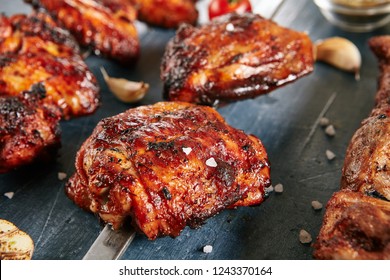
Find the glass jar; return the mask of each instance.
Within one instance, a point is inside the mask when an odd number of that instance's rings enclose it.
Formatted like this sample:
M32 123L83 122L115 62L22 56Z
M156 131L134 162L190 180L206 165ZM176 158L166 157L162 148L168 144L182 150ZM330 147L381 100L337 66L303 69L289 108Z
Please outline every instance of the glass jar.
M390 0L314 0L315 4L319 7L321 12L328 21L341 28L348 31L359 32L367 32L383 26L390 22Z

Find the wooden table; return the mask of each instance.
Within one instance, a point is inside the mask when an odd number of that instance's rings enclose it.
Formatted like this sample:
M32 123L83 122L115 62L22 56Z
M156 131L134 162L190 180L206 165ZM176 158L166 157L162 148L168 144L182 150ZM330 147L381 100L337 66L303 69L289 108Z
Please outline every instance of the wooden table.
M229 124L259 137L267 148L272 167L272 181L274 185L282 183L285 189L282 194L273 194L260 206L226 211L208 220L202 228L195 230L185 229L180 236L174 239L168 237L149 242L143 235L138 235L124 255L125 259L312 259L312 247L299 243L298 234L301 229L306 229L315 238L319 231L324 211L313 211L310 201L317 200L325 204L333 192L338 189L345 151L351 137L358 127L361 120L367 116L373 107L378 73L377 62L367 46L367 41L372 35L389 34L390 25L370 33L351 33L343 31L327 22L311 0L286 0L282 1L259 1L254 10L267 17L272 17L280 25L301 31L307 31L313 41L332 36L341 36L349 39L357 45L362 54L361 80L357 82L352 74L343 72L324 64L316 63L314 73L290 85L259 98L233 103L218 110ZM159 64L167 42L175 32L140 25L142 54L137 64L132 68L124 68L110 61L93 56L87 59L88 64L99 80L102 91L102 106L94 115L62 122L62 146L54 165L33 165L5 175L0 175L0 193L15 192L12 199L0 195L0 218L9 220L31 235L35 243L34 259L81 259L102 229L96 217L78 208L64 194L64 182L57 178L57 172L73 173L75 155L80 146L89 135L99 120L119 113L131 107L116 100L103 82L99 67L103 65L111 75L149 82L151 86L150 92L140 104L151 104L162 100L162 86L159 76ZM29 11L29 7L21 1L0 0L0 11L9 14ZM336 135L330 139L318 124L318 119L323 116L328 117L336 129ZM328 161L325 155L327 148L336 154L334 161ZM209 254L202 253L202 247L211 244L214 250ZM204 8L206 1L200 1L199 6ZM206 20L203 12L200 20Z

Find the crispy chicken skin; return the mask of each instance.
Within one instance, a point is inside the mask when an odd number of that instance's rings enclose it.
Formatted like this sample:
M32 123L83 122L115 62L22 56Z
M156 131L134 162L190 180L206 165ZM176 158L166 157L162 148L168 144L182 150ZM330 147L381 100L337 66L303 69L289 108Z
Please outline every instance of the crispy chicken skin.
M208 218L227 208L260 204L265 198L264 188L270 184L270 169L265 149L259 139L228 126L220 115L213 108L179 102L161 102L154 105L139 107L101 121L79 151L76 158L76 172L70 179L66 186L66 194L80 207L98 214L106 222L112 224L115 229L119 229L126 219L131 219L133 225L150 239L154 239L160 236L178 236L185 226L198 227Z
M37 7L43 7L66 28L72 33L80 44L85 47L89 47L97 53L116 60L124 64L129 64L135 61L139 54L139 43L137 31L134 24L136 17L136 10L129 2L129 0L65 0L61 1L45 0L29 0L26 2L31 2Z
M79 54L79 48L68 32L60 28L56 24L48 15L41 13L29 15L16 15L9 18L0 14L0 96L18 96L24 91L30 90L32 86L40 82L44 85L47 96L54 100L61 109L64 119L93 113L99 105L98 86L95 78L86 65Z
M33 86L31 91L27 91L17 96L0 96L0 173L7 172L15 168L29 163L38 158L43 159L50 159L52 154L60 145L60 136L59 121L61 117L61 110L53 103L43 102L46 93L42 84L37 84Z
M208 24L198 27L187 25L182 25L178 30L175 37L168 43L162 62L161 71L161 78L164 84L164 95L166 99L174 101L182 101L209 105L219 100L223 102L256 97L295 80L300 77L309 73L313 70L313 47L309 37L305 34L293 31L279 26L275 23L257 15L248 13L243 15L233 13L217 18Z
M195 6L195 0L128 0L136 6L138 10L138 19L147 23L151 25L166 28L177 28L180 24L185 23L195 25L198 17L198 12Z
M378 58L381 72L379 80L379 87L376 97L376 105L368 118L363 121L361 126L353 136L347 150L342 174L341 191L335 193L328 203L322 227L316 242L314 256L320 259L390 259L390 136L390 36L379 36L372 38L369 42L370 47Z

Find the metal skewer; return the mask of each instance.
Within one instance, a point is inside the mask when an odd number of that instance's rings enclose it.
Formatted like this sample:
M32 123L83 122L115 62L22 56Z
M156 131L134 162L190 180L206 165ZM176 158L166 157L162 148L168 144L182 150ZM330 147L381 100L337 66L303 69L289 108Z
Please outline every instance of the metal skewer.
M83 260L116 260L120 258L126 250L133 240L135 236L135 231L131 229L125 229L113 230L110 225L107 224L99 235L83 258Z

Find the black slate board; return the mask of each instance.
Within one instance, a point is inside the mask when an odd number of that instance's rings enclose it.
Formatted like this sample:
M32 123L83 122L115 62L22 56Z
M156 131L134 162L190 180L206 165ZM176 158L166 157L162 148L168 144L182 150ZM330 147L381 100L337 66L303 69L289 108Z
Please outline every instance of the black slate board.
M202 228L195 230L185 229L180 236L174 239L168 237L150 241L138 234L122 259L312 259L312 247L300 244L298 237L299 229L305 229L315 238L319 231L324 210L315 212L311 207L311 200L318 200L325 203L338 188L345 151L350 139L362 119L368 115L373 105L378 73L376 60L367 46L367 40L372 36L390 33L389 25L370 33L351 33L340 30L327 22L311 0L285 0L273 19L281 25L302 31L307 31L313 40L334 36L346 37L357 45L363 56L361 80L357 82L352 75L317 62L314 73L268 95L249 100L233 103L218 110L229 124L259 137L267 148L272 167L272 184L282 183L285 187L282 194L274 194L260 206L225 211L210 219ZM102 89L102 107L92 116L62 122L62 145L55 163L50 165L34 165L0 176L0 194L15 192L13 199L0 195L0 218L9 220L31 235L35 243L34 259L81 259L98 235L101 227L96 217L78 208L64 194L64 181L58 181L57 172L73 173L75 155L80 146L89 135L99 120L119 113L131 107L116 100L108 90L98 68L103 65L111 75L148 82L151 86L150 92L144 100L135 106L154 103L162 100L162 85L159 79L159 65L167 41L174 35L174 31L149 27L141 38L142 56L133 68L125 68L110 61L93 56L87 58L87 63L98 78ZM21 1L0 0L0 11L9 14L29 11L29 7ZM318 118L323 115L329 118L337 131L335 137L329 139L318 125ZM330 163L325 156L326 149L331 150L338 156ZM213 252L209 255L202 252L203 245L213 245Z

